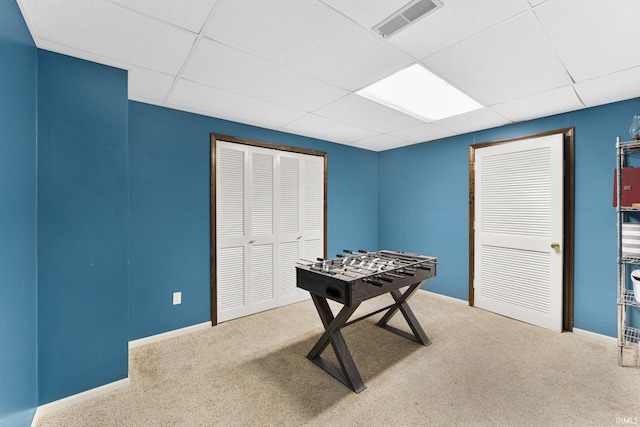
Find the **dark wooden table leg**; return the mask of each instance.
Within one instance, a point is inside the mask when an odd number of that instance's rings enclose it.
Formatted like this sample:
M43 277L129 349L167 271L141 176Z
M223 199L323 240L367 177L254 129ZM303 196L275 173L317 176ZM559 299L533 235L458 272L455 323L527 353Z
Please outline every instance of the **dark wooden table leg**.
M406 301L419 289L422 282L420 282L410 286L403 294L398 290L394 290L390 292L395 301L395 305L389 309L385 315L377 322L377 326L381 327L397 334L426 346L430 345L431 342L419 323L413 312ZM389 320L396 314L399 309L411 329L413 336L397 328L388 325Z
M366 388L340 330L342 328L359 305L349 306L344 306L340 311L336 317L334 317L326 299L314 294L310 294L313 300L319 315L325 328L325 332L321 336L307 356L311 361L344 384L356 393L360 392ZM333 364L320 356L330 343L336 355L340 368L340 370Z

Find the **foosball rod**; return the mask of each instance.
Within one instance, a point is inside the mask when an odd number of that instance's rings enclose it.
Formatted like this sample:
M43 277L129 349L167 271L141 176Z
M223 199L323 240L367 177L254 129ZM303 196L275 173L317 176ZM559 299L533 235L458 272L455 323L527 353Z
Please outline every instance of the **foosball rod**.
M362 257L366 255L375 257L371 262L378 262L374 260L387 260L390 262L397 262L400 264L393 266L393 270L395 270L399 273L404 273L408 275L414 275L415 270L411 269L408 271L397 271L400 269L406 269L411 267L407 265L401 266L402 262L416 264L422 261L411 260L391 257L382 255L377 252L370 252L360 249L359 248L358 253L362 254ZM344 248L343 252L349 254L356 255L351 259L362 259L352 251ZM364 259L363 262L367 262ZM381 272L383 270L378 270Z
M381 254L380 251L372 252L361 249L358 249L356 253L350 250L346 249L342 251L357 256L359 254L373 256L384 259L388 259L394 261L415 262L419 262L414 259L408 258L403 257L399 255L394 257L395 256L385 255Z
M345 269L349 269L354 270L359 273L363 270L370 276L384 280L382 281L392 282L394 278L403 278L406 276L415 276L415 269L410 269L406 266L399 265L391 266L390 271L386 270L378 269L373 270L365 267L354 267L350 265L344 265ZM368 254L369 256L378 255L376 252L367 252L363 250L357 251L362 254ZM379 286L383 286L382 282L378 281L372 284ZM387 256L382 258L392 261L398 261L395 259L391 259ZM389 267L389 264L383 263L381 267ZM353 254L353 252L345 249L344 252ZM344 255L337 254L338 257L344 257ZM354 260L361 259L357 257L353 257ZM362 280L370 281L366 278ZM380 257L376 258L380 260ZM366 263L366 260L362 261Z
M380 251L376 252L370 252L362 249L358 249L358 253L377 256L378 258L389 259L394 261L396 260L414 263L415 264L430 263L428 264L434 265L441 264L432 259L424 260L420 260L409 258L401 257L403 256L394 257L387 255L386 256L380 253ZM405 256L412 256L407 253L399 252L399 254L405 254ZM353 252L345 249L344 252L353 254ZM419 253L414 255L418 257L423 257Z
M427 260L419 260L397 257L392 257L388 255L383 255L378 252L368 252L359 248L358 253L365 255L371 256L375 256L377 259L388 260L391 262L410 263L410 265L399 265L395 266L395 269L410 269L410 271L404 271L405 274L409 275L413 275L415 270L409 268L415 266L422 269L428 270L432 267L427 267L422 265L422 263L431 262ZM346 249L342 251L346 253L355 254L351 251ZM399 273L402 271L398 271Z
M373 260L389 260L389 262L398 262L398 265L394 266L394 270L399 273L411 276L415 275L415 272L417 268L424 270L431 270L433 265L438 263L433 260L420 260L403 258L380 254L379 252L368 252L359 248L358 253L372 257L377 257ZM354 254L352 250L344 249L344 253ZM357 256L353 259L359 259ZM405 266L401 264L405 262ZM367 262L364 259L363 262ZM389 273L385 271L385 273Z

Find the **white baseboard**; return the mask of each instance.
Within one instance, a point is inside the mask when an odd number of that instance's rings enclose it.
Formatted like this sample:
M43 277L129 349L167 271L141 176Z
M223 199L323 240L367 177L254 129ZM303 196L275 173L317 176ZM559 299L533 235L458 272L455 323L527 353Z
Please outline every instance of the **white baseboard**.
M422 291L427 293L432 296L439 298L448 300L453 302L460 303L467 305L468 305L468 301L440 294L434 292L421 289Z
M36 410L30 427L36 427L40 417L58 410L99 396L128 386L130 383L129 377L101 386L58 400L39 406Z
M602 341L603 343L617 345L617 338L577 328L573 328L573 334L581 335ZM468 305L468 301L444 295L421 289L423 291L434 297L444 299L451 301Z
M45 415L63 408L94 398L103 394L108 393L126 387L130 384L130 380L127 376L127 378L117 381L92 389L55 401L39 406L36 410L30 427L36 427L41 416ZM129 342L128 347L130 349L166 339L213 327L211 321L194 325L147 337Z
M597 339L602 341L608 344L612 344L617 345L617 338L608 336L601 334L577 328L573 328L573 333Z
M212 327L211 321L186 327L147 337L131 341L130 340L128 348L130 349L138 347L171 338L190 333L210 328Z
M577 328L573 328L573 333L587 337L590 337L601 341L604 343L617 345L617 338ZM451 301L468 305L468 301L444 295L432 292L433 291L421 290L434 297L444 299Z

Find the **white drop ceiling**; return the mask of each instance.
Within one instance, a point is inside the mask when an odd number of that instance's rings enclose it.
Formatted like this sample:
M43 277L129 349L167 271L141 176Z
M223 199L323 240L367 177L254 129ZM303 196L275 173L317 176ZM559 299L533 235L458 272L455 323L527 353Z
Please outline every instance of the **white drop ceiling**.
M129 70L129 99L377 151L389 149L640 96L640 54L636 45L640 37L640 0L442 0L444 6L385 40L370 29L409 2L406 0L112 0L17 0L37 47ZM485 106L469 113L427 123L359 96L353 92L414 63L420 63Z

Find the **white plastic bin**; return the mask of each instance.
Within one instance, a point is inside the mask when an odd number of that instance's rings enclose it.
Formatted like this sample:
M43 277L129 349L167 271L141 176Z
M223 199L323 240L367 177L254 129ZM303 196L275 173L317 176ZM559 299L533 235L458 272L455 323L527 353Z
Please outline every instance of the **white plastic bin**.
M633 285L635 301L640 302L640 269L636 269L631 272L631 277Z

